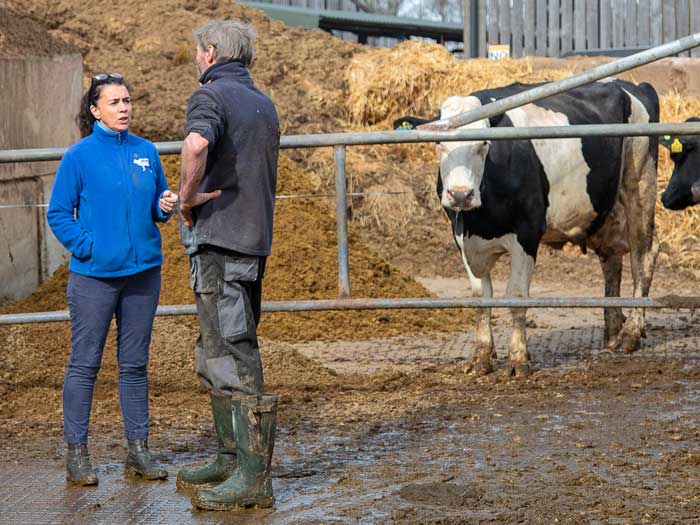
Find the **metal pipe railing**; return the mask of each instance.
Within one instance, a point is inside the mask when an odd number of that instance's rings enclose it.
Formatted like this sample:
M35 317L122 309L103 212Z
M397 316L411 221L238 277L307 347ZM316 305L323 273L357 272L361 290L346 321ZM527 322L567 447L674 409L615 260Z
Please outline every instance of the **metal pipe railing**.
M301 135L291 135L282 137L280 147L284 149L387 144L479 140L506 140L590 137L629 136L696 135L700 135L700 122L686 122L682 123L627 124L584 125L469 129L461 129L449 131L428 131L424 130L361 132ZM45 161L60 160L68 148L36 148L0 151L0 163ZM162 155L180 154L182 141L154 143L158 151Z
M458 114L451 117L420 126L421 129L449 129L461 126L486 118L501 114L507 111L580 86L591 83L596 81L682 52L700 46L700 32L679 39L594 68L574 76L546 84L488 104L479 108Z
M687 308L692 310L700 307L700 296L676 296L672 295L655 298L648 297L638 298L607 297L603 298L576 297L564 298L449 298L445 299L425 298L379 299L349 299L263 302L261 311L270 313L312 311L338 311L376 309L416 309L433 308L438 309L461 308L605 308L609 307L630 308L670 308L674 309ZM68 311L44 312L0 315L0 324L18 324L66 321L70 319ZM184 315L196 315L196 305L159 306L155 315L161 316Z

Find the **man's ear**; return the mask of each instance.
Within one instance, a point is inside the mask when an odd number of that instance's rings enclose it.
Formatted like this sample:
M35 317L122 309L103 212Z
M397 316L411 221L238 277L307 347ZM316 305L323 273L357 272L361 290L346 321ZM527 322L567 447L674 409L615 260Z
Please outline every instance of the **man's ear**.
M213 45L209 44L207 47L206 54L207 61L210 65L215 63L216 59L216 49Z

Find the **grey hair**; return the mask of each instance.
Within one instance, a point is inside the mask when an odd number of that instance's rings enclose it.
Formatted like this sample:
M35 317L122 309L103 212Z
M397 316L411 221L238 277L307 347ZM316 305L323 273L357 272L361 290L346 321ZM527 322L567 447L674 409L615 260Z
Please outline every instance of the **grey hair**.
M208 46L212 45L215 51L214 55L217 62L237 60L247 67L252 63L254 57L253 42L255 35L254 29L249 25L238 20L217 20L208 23L194 30L193 34L197 45L203 50L207 50Z

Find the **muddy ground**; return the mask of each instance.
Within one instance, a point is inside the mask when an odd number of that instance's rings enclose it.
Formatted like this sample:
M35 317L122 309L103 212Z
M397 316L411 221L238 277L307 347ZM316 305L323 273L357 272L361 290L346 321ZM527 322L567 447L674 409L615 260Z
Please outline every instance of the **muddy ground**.
M282 343L263 339L268 389L281 395L278 444L273 466L277 505L273 511L248 511L241 515L192 513L187 495L175 492L174 481L148 485L123 480L121 464L124 453L112 365L106 358L94 409L91 447L103 483L96 489L72 489L63 484L60 412L60 375L39 380L40 372L18 378L4 370L2 386L12 386L11 398L20 394L30 411L2 418L0 456L4 473L16 482L0 488L6 511L0 521L18 523L41 516L45 522L112 522L116 518L155 523L700 523L700 419L697 408L700 397L700 327L690 311L650 311L644 348L633 356L610 353L602 348L602 313L597 310L532 311L530 316L529 343L536 371L528 381L511 381L499 373L478 379L463 374L470 352L472 335L465 332L412 334L362 341ZM152 443L173 474L184 464L202 462L215 443L203 393L195 387L190 358L167 350L169 342L194 336L188 322L159 319L151 367ZM539 272L533 286L533 296L599 296L597 263L590 257L560 257L559 275L569 276L564 282ZM24 345L24 354L41 339L59 336L65 327L55 324L28 331L16 327L3 346ZM653 296L671 292L689 294L698 284L693 278L664 272L657 274ZM444 297L465 294L467 284L462 278L436 277L420 279L423 286ZM500 313L496 325L496 338L502 369L508 341L507 314ZM37 503L30 509L23 503L33 493Z

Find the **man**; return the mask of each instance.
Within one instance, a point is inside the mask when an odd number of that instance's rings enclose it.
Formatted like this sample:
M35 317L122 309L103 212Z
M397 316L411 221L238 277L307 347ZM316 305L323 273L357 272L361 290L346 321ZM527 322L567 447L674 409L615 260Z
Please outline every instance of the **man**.
M273 502L270 467L275 431L277 398L271 395L263 395L263 373L256 332L261 310L262 277L271 246L279 143L279 125L276 111L270 99L256 88L247 69L253 60L253 30L240 21L226 20L211 22L195 30L196 64L200 75L200 86L190 98L187 111L180 180L180 211L182 240L190 257L192 287L195 293L200 330L196 346L196 372L202 384L210 390L212 411L219 445L217 457L211 464L199 469L183 469L177 476L178 487L196 489L192 499L193 505L202 509L225 510L246 506L271 507Z

